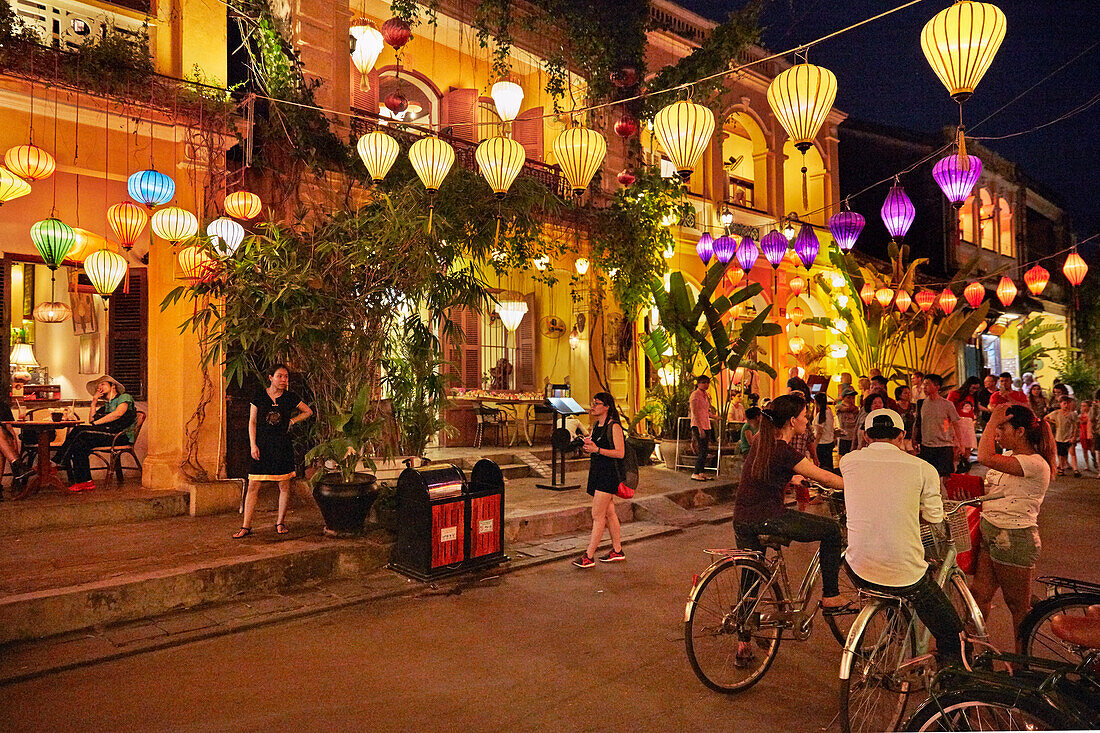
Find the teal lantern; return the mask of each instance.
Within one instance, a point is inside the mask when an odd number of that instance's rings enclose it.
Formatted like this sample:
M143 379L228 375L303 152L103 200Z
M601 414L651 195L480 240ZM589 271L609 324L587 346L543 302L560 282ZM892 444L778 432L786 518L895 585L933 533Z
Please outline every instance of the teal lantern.
M72 228L56 218L49 218L35 223L30 230L30 236L45 263L51 271L57 269L62 263L76 241L76 233Z

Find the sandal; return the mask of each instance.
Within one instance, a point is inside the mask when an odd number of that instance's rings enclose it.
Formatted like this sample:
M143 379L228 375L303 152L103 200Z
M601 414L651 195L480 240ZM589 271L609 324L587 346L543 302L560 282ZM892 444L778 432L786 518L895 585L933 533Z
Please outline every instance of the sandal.
M275 526L277 534L288 534L289 530L284 523L279 523Z
M231 537L234 539L240 539L246 537L252 533L252 529L249 527L242 527Z
M823 616L833 617L834 616L854 614L860 612L860 604L856 601L849 601L843 605L835 607L829 607L819 603Z

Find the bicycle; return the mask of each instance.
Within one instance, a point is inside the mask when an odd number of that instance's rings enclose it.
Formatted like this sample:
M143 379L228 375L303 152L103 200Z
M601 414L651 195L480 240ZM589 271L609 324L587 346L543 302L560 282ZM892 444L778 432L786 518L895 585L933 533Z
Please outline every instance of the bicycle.
M906 599L861 588L860 593L870 599L854 621L844 646L840 667L840 721L843 732L895 730L904 718L910 695L926 688L925 681L931 677L933 657L927 651L931 635L927 628L917 626L915 614ZM956 553L970 549L970 538L963 507L982 503L998 496L985 496L947 504L944 541L940 541L931 525L922 525L922 541L933 556L932 566L936 583L946 591L964 625L968 642L984 645L986 637L984 618L966 583L964 575L956 563Z
M820 573L820 551L814 553L796 592L792 595L786 562L782 550L791 541L777 536L762 535L760 541L765 550L708 549L703 552L718 558L701 574L694 577L685 612L685 643L688 658L694 672L709 689L728 694L746 690L761 680L775 659L785 632L790 632L793 639L804 642L810 635L818 606L811 602ZM828 506L830 514L844 528L843 493L810 482ZM854 611L847 615L826 615L825 619L838 643L843 644L852 618L856 615ZM736 654L739 643L752 641L754 648L751 661L738 660ZM848 600L858 600L858 594L853 584L842 576L841 594Z
M1037 577L1037 582L1047 585L1050 589L1048 597L1036 603L1022 620L1018 633L1021 653L1025 656L1077 664L1082 661L1081 651L1055 635L1050 627L1051 618L1061 615L1084 616L1089 606L1100 605L1100 585L1080 580L1053 576Z

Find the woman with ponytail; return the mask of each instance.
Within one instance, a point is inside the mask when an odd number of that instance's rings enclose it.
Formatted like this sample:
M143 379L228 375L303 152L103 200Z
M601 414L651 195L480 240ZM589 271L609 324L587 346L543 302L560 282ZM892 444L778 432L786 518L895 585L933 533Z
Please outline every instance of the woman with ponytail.
M625 437L614 397L608 392L598 392L593 397L589 413L591 417L591 435L584 438L583 451L592 457L586 492L593 497L592 509L593 525L589 543L584 554L572 563L579 568L590 568L595 566L595 553L606 529L611 535L612 547L608 554L598 559L605 563L625 561L626 557L622 550L620 525L614 502L620 481L620 462L625 456Z
M990 494L1004 494L1004 498L987 501L982 507L981 538L976 574L973 583L973 596L988 619L993 596L999 587L1012 616L1015 630L1030 609L1032 571L1040 554L1041 544L1037 524L1040 507L1056 466L1056 448L1050 427L1026 406L1002 404L995 406L978 446L977 461L989 468L985 478L986 491ZM996 453L996 443L1006 452Z

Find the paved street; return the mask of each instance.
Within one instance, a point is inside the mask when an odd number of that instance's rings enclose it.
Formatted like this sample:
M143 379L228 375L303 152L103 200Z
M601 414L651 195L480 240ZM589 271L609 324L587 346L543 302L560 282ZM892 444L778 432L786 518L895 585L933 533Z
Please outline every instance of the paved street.
M683 603L692 575L707 564L699 548L729 544L729 525L699 527L680 534L627 546L629 562L582 571L562 562L534 567L470 586L460 584L102 664L0 688L0 704L9 730L345 730L477 729L482 730L820 730L829 727L836 709L835 669L840 650L821 626L807 643L785 642L775 665L762 683L742 696L727 698L708 691L695 679L685 659L681 632ZM1100 481L1091 478L1060 483L1052 489L1041 515L1044 551L1040 572L1100 579L1095 527L1100 514ZM1007 643L1006 612L1002 605L994 610L995 642ZM800 567L806 552L791 554Z

